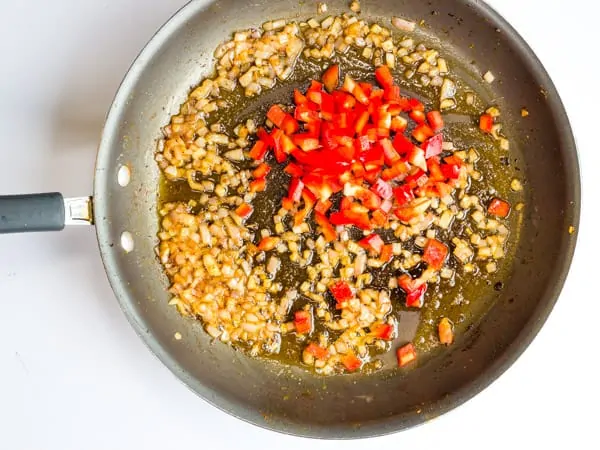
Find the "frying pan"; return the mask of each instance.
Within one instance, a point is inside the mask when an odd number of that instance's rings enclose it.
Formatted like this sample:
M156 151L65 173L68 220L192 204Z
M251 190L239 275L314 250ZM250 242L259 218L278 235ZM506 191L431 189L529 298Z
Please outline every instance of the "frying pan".
M213 49L235 30L255 26L274 18L302 19L316 15L316 2L297 3L284 0L201 0L187 4L162 27L140 54L123 81L108 114L97 157L93 198L64 199L59 193L0 197L0 232L60 230L67 224L95 222L100 252L111 286L126 316L143 341L172 372L202 398L237 417L263 427L290 434L326 438L350 438L374 436L406 429L445 413L478 393L507 369L530 343L548 317L567 275L576 240L580 195L579 172L576 150L569 122L554 86L536 56L514 29L487 5L478 0L382 0L362 3L363 18L387 20L394 15L425 23L418 31L434 39L441 52L461 62L461 76L476 86L487 102L496 102L505 113L504 122L515 145L511 155L518 159L528 187L519 244L511 263L511 275L491 300L490 310L449 348L407 372L386 371L369 375L342 375L323 378L300 369L250 358L221 343L212 343L198 322L182 319L173 307L168 307L167 280L154 253L158 228L157 203L159 172L153 158L160 129L185 99L190 89L211 71ZM331 15L347 11L346 1L327 1ZM125 164L132 171L129 184L119 183L119 169ZM487 86L478 81L487 69L498 77L495 83ZM531 114L527 121L519 120L519 111L525 104ZM182 334L182 340L173 339L175 331Z

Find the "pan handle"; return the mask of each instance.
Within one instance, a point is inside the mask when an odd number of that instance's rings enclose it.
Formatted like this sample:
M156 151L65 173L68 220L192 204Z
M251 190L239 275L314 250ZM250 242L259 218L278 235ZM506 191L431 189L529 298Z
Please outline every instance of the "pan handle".
M92 204L92 197L65 198L59 193L40 193L35 194L0 196L0 234L11 233L49 231L60 231L67 225L93 225Z

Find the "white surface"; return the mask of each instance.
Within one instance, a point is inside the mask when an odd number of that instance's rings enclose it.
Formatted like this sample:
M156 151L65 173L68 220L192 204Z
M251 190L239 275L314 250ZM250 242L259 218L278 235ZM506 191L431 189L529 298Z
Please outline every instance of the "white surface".
M232 418L199 400L150 354L125 320L105 279L92 228L78 228L52 234L0 236L0 449L109 449L236 448L333 448L338 444L350 449L378 446L411 449L457 448L466 449L564 445L579 449L598 448L595 429L599 396L594 358L600 297L590 282L600 249L593 236L590 200L598 197L598 112L597 70L594 90L580 82L581 68L598 66L597 59L597 6L586 0L495 0L491 3L525 36L551 73L568 109L578 141L583 171L585 206L576 258L562 296L548 322L524 356L496 383L459 409L420 428L367 442L312 442L265 431ZM36 1L1 1L0 62L0 193L9 193L57 190L72 196L91 193L94 157L104 115L120 80L138 51L155 31L184 1L176 0Z

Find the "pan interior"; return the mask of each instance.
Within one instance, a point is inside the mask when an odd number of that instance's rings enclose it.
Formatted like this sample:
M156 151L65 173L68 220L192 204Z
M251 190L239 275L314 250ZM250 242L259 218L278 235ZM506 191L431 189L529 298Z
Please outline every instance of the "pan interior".
M478 1L385 1L363 5L363 19L388 21L394 15L425 22L417 33L460 64L461 75L487 103L497 103L503 112L503 122L514 146L510 156L516 159L528 187L519 245L510 263L511 277L505 278L503 290L489 293L491 308L484 318L465 332L453 347L421 362L416 369L400 373L387 371L367 376L350 375L322 378L295 367L251 359L225 345L211 342L199 323L181 318L174 308L168 306L167 280L155 255L159 174L153 156L161 128L184 100L192 87L211 71L213 50L235 30L247 28L275 18L306 18L316 15L316 2L296 4L281 0L247 3L234 0L192 2L181 10L152 40L134 64L121 87L109 114L98 157L95 187L95 213L100 247L111 284L132 325L157 356L183 381L205 399L239 417L265 427L294 434L321 437L359 437L382 434L406 428L439 415L471 397L498 376L529 343L549 313L559 291L571 259L574 237L567 232L570 225L577 226L579 182L575 150L566 116L553 85L529 49L503 20ZM118 168L125 163L131 170L131 184L124 188L117 183ZM121 232L133 233L135 250L126 254L119 246ZM346 1L327 2L331 14L347 12ZM481 81L481 73L491 69L498 82L488 86ZM530 113L528 120L520 119L520 109L526 106ZM182 340L174 339L175 332L182 334Z

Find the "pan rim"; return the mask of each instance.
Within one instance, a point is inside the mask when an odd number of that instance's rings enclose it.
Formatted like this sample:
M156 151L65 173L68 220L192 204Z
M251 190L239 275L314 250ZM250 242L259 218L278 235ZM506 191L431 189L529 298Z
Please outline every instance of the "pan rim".
M128 295L116 266L115 250L111 245L110 222L106 217L108 197L104 196L104 189L113 175L109 169L111 165L108 157L113 136L118 127L132 87L144 72L147 64L165 40L192 16L209 5L209 1L191 2L182 7L158 30L141 51L127 72L115 96L107 116L97 155L94 183L94 212L97 238L103 264L110 284L122 310L134 330L151 352L182 382L194 393L213 406L248 423L277 432L303 437L335 439L365 438L385 435L408 429L451 411L465 403L490 385L509 369L528 347L544 325L559 298L570 269L577 241L581 206L581 179L577 147L565 107L549 74L531 48L515 29L491 6L481 1L472 1L470 5L493 25L502 30L517 50L530 59L533 75L542 81L547 94L547 106L560 129L562 138L560 145L565 160L564 173L569 188L566 194L569 200L565 215L575 230L570 238L562 240L559 252L563 257L555 267L556 278L548 287L537 308L525 326L504 352L473 379L465 383L461 388L432 404L431 408L434 413L427 416L416 414L401 418L395 417L385 418L363 423L358 427L350 423L324 427L312 425L309 429L302 425L276 421L266 421L260 412L230 400L209 388L186 372L167 350L153 336L143 325L144 320L131 305L136 301Z

